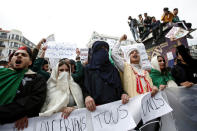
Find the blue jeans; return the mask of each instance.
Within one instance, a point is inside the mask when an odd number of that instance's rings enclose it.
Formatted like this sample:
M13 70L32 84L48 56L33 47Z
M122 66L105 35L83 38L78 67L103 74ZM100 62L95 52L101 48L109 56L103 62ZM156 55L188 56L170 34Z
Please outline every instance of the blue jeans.
M139 36L137 31L137 27L133 27L132 29L131 27L131 31L134 39L136 42L136 38L139 39Z

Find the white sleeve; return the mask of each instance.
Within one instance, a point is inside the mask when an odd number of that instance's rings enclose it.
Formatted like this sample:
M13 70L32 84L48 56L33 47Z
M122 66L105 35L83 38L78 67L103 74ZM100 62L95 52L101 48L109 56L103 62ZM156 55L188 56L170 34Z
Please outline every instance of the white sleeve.
M112 50L112 57L115 63L115 64L120 71L123 72L124 72L124 60L119 54L120 42L117 42L114 46Z

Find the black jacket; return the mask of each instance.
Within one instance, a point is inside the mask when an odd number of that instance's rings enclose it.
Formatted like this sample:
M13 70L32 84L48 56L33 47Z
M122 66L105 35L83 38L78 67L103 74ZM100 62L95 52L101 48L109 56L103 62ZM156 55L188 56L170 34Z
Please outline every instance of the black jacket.
M172 75L174 78L176 83L180 86L180 83L185 82L187 81L192 82L195 84L197 83L197 74L196 67L191 66L184 64L183 64L180 62L178 62L177 65L174 66L171 71Z
M29 117L33 117L38 116L38 115L43 104L45 100L46 94L46 83L45 79L41 76L36 74L25 74L25 75L22 81L15 97L12 103L0 106L0 124L2 124L14 122L19 119L26 116Z

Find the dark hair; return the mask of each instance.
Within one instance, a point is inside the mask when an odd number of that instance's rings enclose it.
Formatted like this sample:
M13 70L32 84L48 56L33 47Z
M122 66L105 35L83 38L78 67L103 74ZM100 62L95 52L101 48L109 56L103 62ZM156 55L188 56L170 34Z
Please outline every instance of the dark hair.
M33 56L32 52L30 48L26 46L21 46L23 47L19 47L18 50L24 50L28 53L31 60L32 60Z
M75 65L75 61L72 59L69 60L69 61L71 65Z
M48 62L45 58L43 64L43 65L48 64Z
M178 11L178 8L174 8L174 12L175 10Z
M166 66L166 62L164 57L160 55L156 57L158 58L157 59L160 57L164 60L165 68L161 70L161 72L163 75L167 75L168 71L169 72Z
M60 66L65 65L69 68L69 73L70 71L70 65L65 61L60 61L58 65L59 68Z
M63 58L59 60L59 62L67 60L70 60L67 58Z
M169 10L166 6L163 10L164 11L168 11Z
M13 51L9 56L9 63L14 55L14 53L17 51Z
M140 16L142 16L142 14L137 15Z
M143 13L146 14L147 16L147 13Z

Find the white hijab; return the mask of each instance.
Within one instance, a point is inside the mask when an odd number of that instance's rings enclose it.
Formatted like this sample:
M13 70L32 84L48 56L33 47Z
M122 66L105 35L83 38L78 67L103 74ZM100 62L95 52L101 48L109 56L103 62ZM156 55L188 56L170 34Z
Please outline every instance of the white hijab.
M144 69L143 71L142 66L141 59L139 63L140 64L132 64L130 60L130 53L135 50L137 50L139 53L140 56L140 53L138 49L139 48L133 47L131 47L127 50L126 55L126 60L129 64L130 62L131 68L132 66L134 70L140 75L144 75Z
M159 71L160 72L161 72L160 67L158 62L158 58L157 57L159 56L154 56L151 60L151 64L152 68Z
M154 56L151 60L151 64L153 69L158 70L160 72L161 72L158 60L158 56ZM178 86L173 80L169 80L167 83L167 87L178 87Z
M52 71L51 76L47 82L47 95L46 100L40 114L38 115L41 116L48 116L52 115L52 114L60 111L63 107L67 107L67 106L69 102L69 96L71 93L73 97L78 108L84 107L83 97L81 89L78 84L76 84L70 74L71 73L65 72L61 72L58 76L58 72L59 64L57 64L56 67L54 67Z

